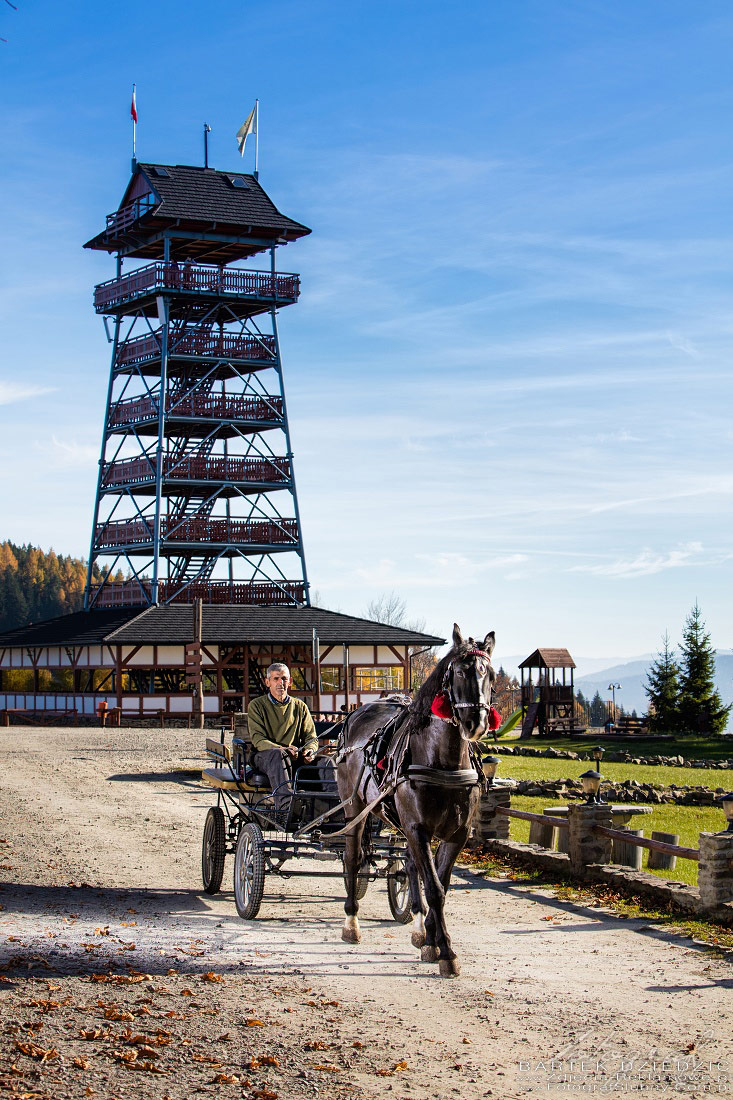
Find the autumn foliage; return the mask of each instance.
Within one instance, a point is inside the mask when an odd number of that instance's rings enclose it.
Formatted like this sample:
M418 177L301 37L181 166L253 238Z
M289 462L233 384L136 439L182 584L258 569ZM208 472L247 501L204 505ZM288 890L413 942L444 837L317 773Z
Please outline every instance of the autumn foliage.
M47 552L30 545L21 546L6 540L0 544L0 632L82 609L87 563L82 559L57 554L52 550Z

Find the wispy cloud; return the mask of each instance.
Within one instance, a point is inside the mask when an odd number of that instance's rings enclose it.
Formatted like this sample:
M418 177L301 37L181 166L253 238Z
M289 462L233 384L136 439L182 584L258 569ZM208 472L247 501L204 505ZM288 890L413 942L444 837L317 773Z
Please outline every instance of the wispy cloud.
M629 579L657 574L663 571L704 564L704 548L700 542L692 542L666 552L656 552L646 547L632 558L618 558L612 561L593 565L577 565L570 568L569 572L579 572L616 579ZM733 553L717 557L718 561L733 557Z
M0 381L0 405L5 405L14 403L50 393L55 392L56 388L52 387Z

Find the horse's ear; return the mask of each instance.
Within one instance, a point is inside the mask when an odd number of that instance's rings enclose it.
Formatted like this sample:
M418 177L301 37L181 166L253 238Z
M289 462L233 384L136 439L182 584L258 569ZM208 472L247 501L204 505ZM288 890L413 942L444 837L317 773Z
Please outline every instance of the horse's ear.
M453 634L452 641L453 639L453 645L456 649L463 644L463 640L460 629L457 623L454 623Z
M482 645L482 648L490 657L495 646L495 632L491 631L486 636Z

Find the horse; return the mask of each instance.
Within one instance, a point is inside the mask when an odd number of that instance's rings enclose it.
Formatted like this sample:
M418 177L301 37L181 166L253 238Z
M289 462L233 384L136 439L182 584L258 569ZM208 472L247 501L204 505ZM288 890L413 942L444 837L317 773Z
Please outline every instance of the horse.
M364 857L363 836L370 812L403 831L407 844L406 873L409 880L414 928L411 938L413 946L420 948L422 961L438 962L441 976L455 977L461 972L444 920L444 903L454 863L463 848L480 801L480 768L473 767L471 745L484 735L494 716L491 697L496 677L490 660L496 640L492 630L480 644L470 637L464 641L458 624L454 624L451 650L441 659L408 708L386 702L369 703L350 714L342 728L337 756L337 779L340 796L345 806L345 878L347 893L342 940L351 943L360 943L357 890L358 876ZM396 727L388 748L384 748L381 730L391 718ZM434 859L431 846L434 837L440 842ZM428 907L422 899L420 879L424 887Z

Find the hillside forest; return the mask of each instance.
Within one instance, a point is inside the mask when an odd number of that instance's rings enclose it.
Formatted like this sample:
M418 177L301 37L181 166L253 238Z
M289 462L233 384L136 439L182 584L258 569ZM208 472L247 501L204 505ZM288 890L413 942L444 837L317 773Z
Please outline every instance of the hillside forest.
M87 563L82 559L57 554L52 550L47 552L30 545L17 545L7 540L0 544L0 631L10 630L24 625L82 609ZM95 579L101 580L100 572L95 569Z

